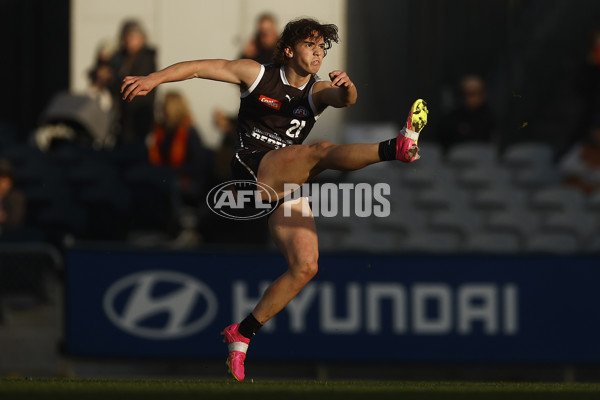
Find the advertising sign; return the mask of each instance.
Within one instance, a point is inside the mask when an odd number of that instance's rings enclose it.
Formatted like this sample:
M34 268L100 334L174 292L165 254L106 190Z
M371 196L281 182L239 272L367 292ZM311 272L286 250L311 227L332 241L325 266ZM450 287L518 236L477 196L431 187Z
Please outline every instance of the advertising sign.
M249 352L253 359L338 360L434 361L513 362L599 362L600 303L598 259L592 257L456 256L348 254L323 254L319 261L319 273L285 309L264 327L252 341ZM276 253L95 251L75 250L68 253L66 324L67 352L72 355L117 357L194 358L225 357L227 348L221 342L220 332L225 326L242 320L252 309L268 285L286 270L284 258Z

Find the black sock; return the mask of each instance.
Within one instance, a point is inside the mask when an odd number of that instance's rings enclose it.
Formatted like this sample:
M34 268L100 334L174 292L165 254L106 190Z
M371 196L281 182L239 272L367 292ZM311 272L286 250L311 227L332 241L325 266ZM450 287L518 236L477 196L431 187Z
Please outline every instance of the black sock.
M251 313L239 324L238 331L241 335L249 339L251 339L262 326L258 320L254 317L252 313Z
M381 161L387 161L396 160L396 143L397 139L393 138L379 143L379 147L378 152Z

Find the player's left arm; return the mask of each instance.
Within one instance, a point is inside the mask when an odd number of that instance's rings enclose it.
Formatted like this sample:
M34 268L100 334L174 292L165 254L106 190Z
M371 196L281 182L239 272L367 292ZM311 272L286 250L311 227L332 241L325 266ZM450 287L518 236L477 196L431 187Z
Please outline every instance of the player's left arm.
M323 81L316 82L313 88L313 100L317 109L324 110L327 106L331 106L337 108L347 107L355 103L357 98L357 92L356 87L349 77L346 72L337 70L331 72L329 75L331 82Z

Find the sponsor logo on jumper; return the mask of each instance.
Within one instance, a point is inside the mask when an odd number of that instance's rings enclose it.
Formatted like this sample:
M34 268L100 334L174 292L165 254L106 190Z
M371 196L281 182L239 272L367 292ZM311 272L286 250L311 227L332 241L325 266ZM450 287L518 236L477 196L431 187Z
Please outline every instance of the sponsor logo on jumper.
M132 335L148 339L165 340L186 337L204 329L213 321L217 313L217 299L212 290L202 282L189 275L168 271L145 271L126 276L112 284L105 293L103 301L104 311L111 322L119 328Z
M278 204L278 200L277 192L268 185L250 180L232 180L220 184L212 188L207 195L206 200L208 206L211 211L220 216L228 219L241 220L250 220L260 218L268 215L276 209Z
M300 118L307 117L309 114L309 110L304 107L300 106L293 110L293 114L298 117Z
M292 143L292 141L286 141L277 135L276 134L267 132L254 128L251 134L252 137L256 139L271 145L273 145L276 149L280 148L288 146L287 145Z
M295 97L289 96L287 93L285 96L288 100L288 102L292 102L290 101Z
M263 95L259 96L259 101L271 108L278 110L281 108L281 102Z

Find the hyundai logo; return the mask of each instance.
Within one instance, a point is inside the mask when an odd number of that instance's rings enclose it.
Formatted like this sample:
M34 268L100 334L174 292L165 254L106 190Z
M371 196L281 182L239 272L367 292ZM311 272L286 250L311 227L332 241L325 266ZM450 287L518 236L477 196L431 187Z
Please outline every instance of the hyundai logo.
M217 299L213 292L208 286L191 276L177 272L165 271L145 271L126 276L110 286L106 292L103 301L104 310L110 321L121 329L133 335L149 339L155 339L160 340L182 338L193 334L207 327L213 320L217 313Z

